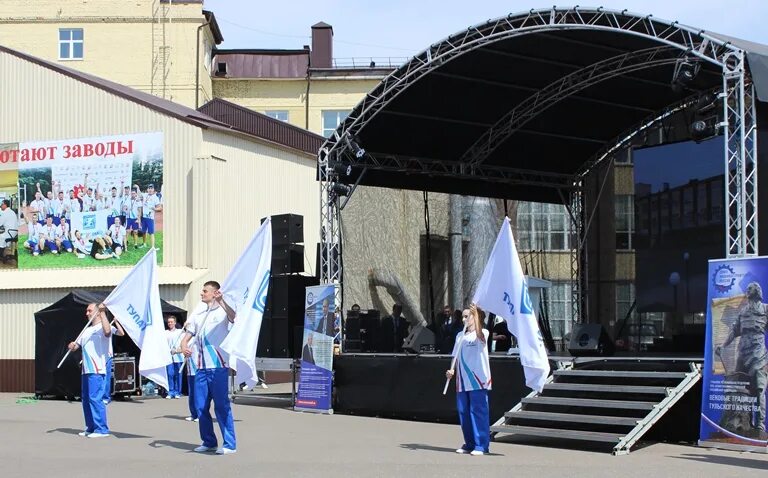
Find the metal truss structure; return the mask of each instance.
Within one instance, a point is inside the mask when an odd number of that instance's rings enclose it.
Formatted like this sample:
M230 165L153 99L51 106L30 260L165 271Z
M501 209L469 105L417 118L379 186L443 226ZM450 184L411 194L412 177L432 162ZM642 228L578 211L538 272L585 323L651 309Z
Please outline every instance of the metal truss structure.
M442 175L516 184L532 184L556 189L570 197L574 230L580 235L571 242L580 243L585 230L583 226L583 195L580 189L584 175L604 159L610 156L633 135L659 120L690 105L690 99L652 114L647 120L607 147L573 176L487 165L484 161L498 146L543 110L598 82L653 66L674 62L677 56L683 55L696 61L712 63L723 70L721 95L725 120L720 125L725 138L726 214L727 257L757 255L757 183L755 93L746 68L746 52L737 46L697 29L645 15L604 9L560 8L555 7L505 16L467 29L430 46L388 76L360 102L320 149L318 156L321 204L321 282L340 283L342 275L340 255L341 240L339 199L333 187L340 177L334 170L334 163L354 164L370 171L385 170ZM624 54L587 66L535 92L487 130L459 161L451 161L377 154L359 154L360 146L353 146L355 136L408 87L452 60L472 51L498 42L526 35L565 30L583 30L619 32L655 41L659 47ZM580 253L576 253L573 266L576 285L575 296L582 296L581 283L583 275ZM337 295L337 307L342 298Z

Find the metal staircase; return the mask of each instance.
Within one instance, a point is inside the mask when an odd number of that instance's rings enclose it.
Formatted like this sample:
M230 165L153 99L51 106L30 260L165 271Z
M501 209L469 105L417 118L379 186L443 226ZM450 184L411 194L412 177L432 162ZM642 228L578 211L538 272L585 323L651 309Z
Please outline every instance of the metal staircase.
M594 360L573 364L554 371L541 393L532 392L491 427L492 435L507 434L565 440L583 443L601 443L612 447L613 455L627 454L642 436L688 391L701 379L700 367L694 362L674 362L662 365L667 370L660 370L659 362Z

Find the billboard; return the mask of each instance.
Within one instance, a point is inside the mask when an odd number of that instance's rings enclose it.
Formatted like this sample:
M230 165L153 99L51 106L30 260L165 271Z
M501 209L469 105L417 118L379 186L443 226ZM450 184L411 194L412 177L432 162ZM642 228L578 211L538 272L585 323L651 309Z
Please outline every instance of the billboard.
M768 380L768 350L766 346L766 334L768 330L768 311L763 292L768 285L768 258L763 257L709 260L708 283L707 322L700 434L700 445L740 450L765 451L768 444L766 409L766 387Z
M13 193L16 198L18 224L17 269L38 269L131 266L138 262L151 247L157 248L158 264L163 262L163 134L159 132L143 133L49 141L27 142L0 145L0 167L17 169ZM8 181L1 176L0 192Z
M304 411L312 411L324 413L332 413L332 379L334 338L337 332L340 317L334 306L336 288L334 284L306 287L305 316L301 356L301 372L298 392L294 409Z

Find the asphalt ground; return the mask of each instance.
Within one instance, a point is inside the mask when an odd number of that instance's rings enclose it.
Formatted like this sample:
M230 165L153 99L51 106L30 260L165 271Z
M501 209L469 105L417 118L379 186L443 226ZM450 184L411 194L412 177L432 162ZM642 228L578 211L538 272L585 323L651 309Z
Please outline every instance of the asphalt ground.
M37 400L18 394L0 394L0 477L172 477L222 477L244 474L251 476L342 477L392 476L487 477L644 477L733 477L764 476L768 468L768 455L706 449L688 445L656 443L644 445L626 456L614 456L601 451L548 446L544 443L532 444L531 440L503 438L491 444L491 455L479 457L455 454L453 450L462 444L459 426L340 415L324 415L293 412L285 401L265 398L251 399L239 398L233 405L238 446L237 454L224 456L191 452L200 442L196 423L184 421L187 411L186 399L172 400L155 399L116 401L108 406L108 420L113 436L100 439L89 439L77 436L84 427L80 402Z

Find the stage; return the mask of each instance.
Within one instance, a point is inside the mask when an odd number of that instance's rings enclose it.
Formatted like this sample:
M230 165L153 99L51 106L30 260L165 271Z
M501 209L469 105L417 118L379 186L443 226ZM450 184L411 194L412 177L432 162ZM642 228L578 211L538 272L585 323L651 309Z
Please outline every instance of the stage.
M334 409L336 413L433 422L458 423L455 400L455 386L452 382L446 395L442 395L445 379L445 371L450 367L451 359L450 355L430 354L359 354L340 354L334 358L335 382ZM691 363L703 365L703 357L681 354L650 357L634 356L594 357L550 356L550 365L553 371L566 368L583 371L593 370L620 369L625 371L678 372L688 370ZM491 423L495 422L532 392L525 384L519 357L515 355L489 354L493 384L489 397ZM691 389L662 417L645 438L656 441L693 442L698 438L701 386L699 382ZM558 392L549 392L553 396L558 396Z

